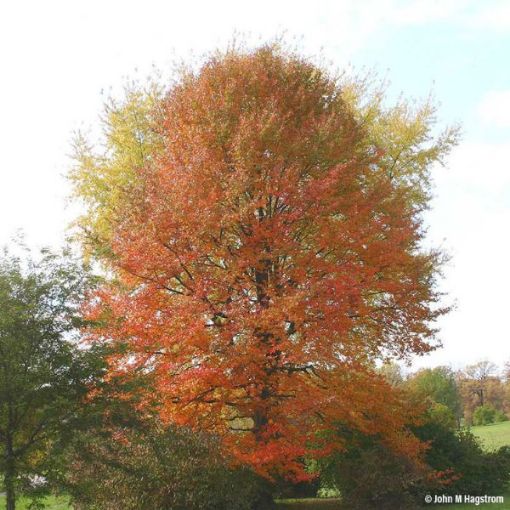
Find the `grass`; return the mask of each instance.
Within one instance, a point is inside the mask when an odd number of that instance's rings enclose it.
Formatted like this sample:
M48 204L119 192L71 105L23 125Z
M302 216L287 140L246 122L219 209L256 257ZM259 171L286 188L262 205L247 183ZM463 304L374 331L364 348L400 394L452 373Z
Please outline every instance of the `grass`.
M277 508L283 510L335 510L340 509L340 501L337 499L318 499L311 498L307 499L282 500L278 502ZM44 499L45 510L72 510L72 507L69 505L68 498L61 497L50 496ZM27 498L20 497L17 501L16 506L16 510L28 510L30 502ZM0 495L0 510L5 510L5 497Z
M336 499L321 499L323 500L309 498L309 499L280 501L277 506L278 509L287 510L348 510L341 506L340 500ZM504 496L504 503L498 504L493 503L481 504L478 505L469 503L463 503L447 505L448 504L439 504L435 505L431 504L422 506L424 509L429 508L456 510L510 510L510 493L502 495Z
M278 510L336 510L341 508L340 503L338 499L316 499L310 498L308 499L281 500L277 505ZM59 497L49 496L44 500L45 510L72 510L67 498L63 497ZM30 502L28 499L21 497L16 504L16 510L28 510ZM0 510L5 510L5 497L0 495Z
M472 427L471 430L473 434L480 438L486 449L494 449L506 445L510 445L510 421L500 423L482 426Z
M299 499L279 500L277 506L278 510L340 510L343 508L339 499L322 499L308 498L306 499ZM429 505L424 506L424 508L441 508L455 510L508 510L510 507L510 492L504 495L505 502L501 504L481 504L477 506L475 504ZM44 500L46 510L72 510L67 498L50 496ZM29 500L20 497L16 506L17 510L28 510ZM2 495L0 498L0 510L5 510L5 499Z
M306 498L304 499L290 499L277 501L277 508L284 510L339 510L343 508L339 499L326 499Z
M72 510L72 508L69 504L68 498L62 497L48 496L43 500L45 505L45 510ZM16 510L28 510L30 504L30 500L21 496L16 502ZM0 510L5 510L5 496L0 496Z
M286 500L278 502L277 508L284 510L347 510L344 506L343 508L339 499L318 499L308 498L310 499L292 500ZM493 503L481 504L478 505L469 503L450 504L439 504L435 505L431 504L422 506L424 509L429 508L456 510L510 510L510 492L504 495L504 502L500 504Z

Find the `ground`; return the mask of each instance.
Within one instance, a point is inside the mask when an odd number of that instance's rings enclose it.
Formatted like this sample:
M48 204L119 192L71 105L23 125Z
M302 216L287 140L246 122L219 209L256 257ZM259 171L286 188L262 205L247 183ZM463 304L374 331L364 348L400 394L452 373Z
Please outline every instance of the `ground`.
M72 510L68 502L68 498L62 497L58 497L50 496L45 499L45 510ZM29 500L24 498L20 498L16 504L16 510L28 510L30 502ZM0 510L5 510L5 498L2 496L0 496Z
M505 445L510 445L510 421L503 422L484 426L472 427L471 431L483 441L485 448L491 449L498 448Z
M279 502L277 508L283 510L335 510L340 509L344 510L341 505L340 500L336 499L320 499L306 498L308 499L292 500L287 500L284 502Z
M341 506L339 500L329 500L305 499L303 500L290 500L278 503L278 509L285 510L347 510ZM505 503L501 504L484 504L476 506L471 504L439 505L430 505L423 508L441 508L455 510L510 510L510 493L505 494ZM51 497L46 500L45 510L72 510L65 498L59 498ZM28 510L28 501L22 498L17 506L17 510ZM5 502L3 498L0 501L0 510L5 510Z
M285 510L335 510L340 508L340 504L339 500L328 500L307 499L303 500L289 500L284 503L283 502L278 505L278 509ZM62 498L50 497L45 500L45 510L72 510L66 498ZM16 510L28 510L29 501L21 497L16 506ZM0 510L5 510L5 499L0 496Z

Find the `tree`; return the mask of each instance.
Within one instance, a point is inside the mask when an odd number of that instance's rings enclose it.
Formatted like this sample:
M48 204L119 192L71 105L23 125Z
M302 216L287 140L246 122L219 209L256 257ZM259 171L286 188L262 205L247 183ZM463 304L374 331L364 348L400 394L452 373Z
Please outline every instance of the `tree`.
M470 423L475 409L490 404L497 409L503 412L505 400L505 389L503 384L497 373L497 367L494 363L487 361L482 361L469 366L459 374L459 386L463 400L464 414L467 422Z
M117 107L106 125L107 153L95 155L83 140L78 144L77 165L72 175L76 192L88 206L88 213L81 221L83 236L116 277L92 299L87 316L102 323L90 336L125 345L127 354L112 360L112 373L142 368L154 371L164 403L163 419L221 434L238 459L268 476L281 472L297 477L303 476L301 458L313 452L316 456L340 445L326 433L339 419L356 429L382 434L392 446L414 452L419 449L403 428L411 413L374 368L376 358L402 358L433 349L433 321L444 312L435 285L442 254L420 248L424 233L420 217L428 197L428 166L449 151L456 134L450 130L437 140L430 140L431 108L412 109L402 103L391 109L382 108L380 96L368 97L368 107L354 90L312 63L272 45L252 51L234 50L211 56L198 72L185 71L165 93L129 94L126 103ZM110 134L124 132L123 142Z
M462 415L462 406L461 399L454 372L448 367L442 366L429 369L423 369L414 374L407 382L407 388L420 399L428 399L435 403L440 404L448 408L453 418L459 423Z
M496 415L496 409L490 404L485 404L476 408L473 414L473 425L477 426L478 425L486 425L494 423Z
M503 378L505 382L509 382L510 380L510 361L506 361L503 368Z
M399 387L403 385L404 379L400 365L396 363L385 363L379 368L379 372L391 386L395 387Z
M494 451L486 451L476 437L467 428L455 429L444 417L452 414L450 410L442 404L434 403L430 408L426 409L418 426L412 425L413 432L428 445L421 466L411 462L406 456L398 455L383 444L378 437L370 436L339 428L338 433L349 438L346 450L320 460L319 467L321 482L326 489L337 488L342 494L342 501L351 509L381 509L388 508L411 509L423 508L424 497L428 494L438 493L451 495L460 494L482 495L503 493L510 479L510 449L506 446ZM449 414L443 415L445 409Z
M466 367L465 371L466 377L472 381L472 391L478 396L480 405L483 406L485 402L486 392L486 387L488 383L497 373L497 367L494 363L487 361L481 361L473 365Z
M80 352L72 340L72 334L80 324L78 317L79 302L82 298L87 276L67 255L62 258L45 251L37 262L30 259L23 260L4 251L0 260L0 470L3 474L7 510L15 510L16 488L33 475L40 475L49 445L55 440L59 430L73 414L87 391L87 384L96 367L85 350Z

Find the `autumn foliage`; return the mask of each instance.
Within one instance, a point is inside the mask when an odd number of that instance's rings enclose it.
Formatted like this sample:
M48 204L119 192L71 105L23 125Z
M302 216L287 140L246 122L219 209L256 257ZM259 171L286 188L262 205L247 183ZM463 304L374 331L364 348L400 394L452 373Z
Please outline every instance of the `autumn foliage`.
M210 57L198 72L187 71L146 109L141 131L128 124L130 158L119 160L123 147L115 146L98 164L82 156L74 180L90 211L84 230L100 250L115 278L90 301L86 312L100 324L90 335L122 345L124 354L111 359L111 373L144 369L155 374L164 420L219 434L235 457L267 477L279 472L294 478L304 477L301 459L309 454L320 455L343 446L331 430L339 423L363 433L380 435L388 446L415 458L422 447L403 427L413 420L400 395L373 370L376 359L405 357L433 349L433 321L446 310L439 307L435 281L441 255L421 248L424 233L420 217L427 197L425 168L446 149L436 145L436 154L418 150L428 131L422 130L395 147L382 136L395 134L395 125L375 118L374 110L358 108L335 78L309 61L271 46L252 51L231 51ZM399 118L408 128L414 120L401 110Z

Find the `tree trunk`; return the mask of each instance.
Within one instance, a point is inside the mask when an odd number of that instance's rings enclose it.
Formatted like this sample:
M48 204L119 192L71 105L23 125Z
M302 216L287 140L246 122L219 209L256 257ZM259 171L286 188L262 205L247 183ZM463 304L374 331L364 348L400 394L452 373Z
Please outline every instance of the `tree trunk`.
M271 395L269 381L269 376L267 375L260 393L260 398L264 406L256 410L253 417L254 423L253 432L258 442L262 440L261 434L264 428L268 424L267 407L267 402ZM261 264L264 269L255 271L256 290L257 294L257 300L261 308L268 308L269 304L269 299L267 293L267 287L269 280L269 269L272 262L268 259L264 259ZM260 343L268 347L272 334L257 328L254 333L258 338Z
M484 390L483 388L479 388L474 391L474 393L478 396L479 400L479 405L482 406L484 405Z

